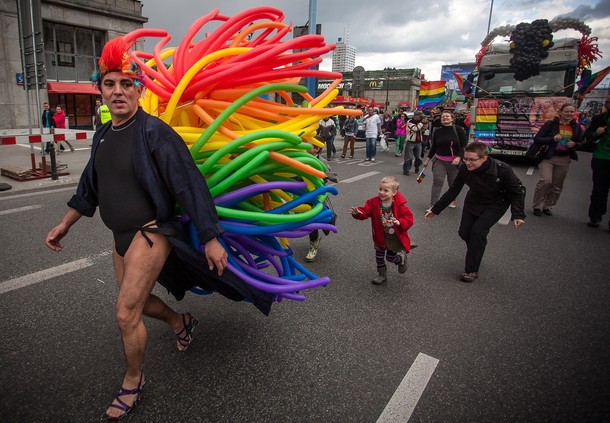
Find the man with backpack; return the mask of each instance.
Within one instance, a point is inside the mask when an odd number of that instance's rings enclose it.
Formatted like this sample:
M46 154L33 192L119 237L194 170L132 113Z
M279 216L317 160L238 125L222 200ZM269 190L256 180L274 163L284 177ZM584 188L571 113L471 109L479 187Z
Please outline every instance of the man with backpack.
M524 211L525 189L511 167L504 163L489 157L487 146L479 142L473 142L465 147L464 154L457 177L449 189L426 213L424 217L426 222L442 212L460 193L464 185L468 185L469 190L466 196L458 234L466 242L467 250L465 261L465 269L461 276L461 280L465 282L471 282L478 278L479 267L483 257L487 243L487 236L492 226L499 221L510 206L512 219L516 229L524 223L525 215Z

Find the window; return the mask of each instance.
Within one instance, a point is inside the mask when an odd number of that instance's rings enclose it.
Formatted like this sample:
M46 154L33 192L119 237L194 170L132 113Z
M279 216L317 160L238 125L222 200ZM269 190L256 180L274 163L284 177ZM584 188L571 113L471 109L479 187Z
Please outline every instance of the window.
M43 25L45 57L47 72L47 79L53 81L71 81L82 82L89 81L91 74L95 69L106 37L103 31L66 25L45 21Z
M491 68L482 68L479 73L478 84L477 97L485 97L486 91L494 95L508 95L546 96L550 95L571 96L572 87L570 81L573 82L574 69L540 69L540 74L529 78L523 81L518 81L514 79L514 72L510 69L504 69L497 71Z
M55 45L57 54L57 60L58 66L74 67L75 64L74 59L74 45L72 28L64 25L55 25Z

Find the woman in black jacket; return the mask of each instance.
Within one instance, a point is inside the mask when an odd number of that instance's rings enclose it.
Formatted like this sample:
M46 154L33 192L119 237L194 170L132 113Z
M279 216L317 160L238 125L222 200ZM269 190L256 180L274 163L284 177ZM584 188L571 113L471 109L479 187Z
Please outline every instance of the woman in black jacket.
M546 155L538 166L540 177L535 189L533 200L534 215L538 216L545 215L552 215L551 209L556 203L561 193L571 160L578 160L576 149L582 142L583 131L575 118L575 107L569 103L564 103L559 110L559 116L545 123L534 137L534 143L550 145Z
M433 179L430 204L431 206L436 203L440 196L446 179L449 187L451 187L458 173L458 167L461 162L465 147L468 143L466 135L462 128L454 125L454 118L452 113L448 111L444 111L441 115L441 120L442 126L436 129L433 133L428 156L423 163L423 167L427 168L431 160L433 161L432 168ZM451 203L450 207L455 207L455 203Z

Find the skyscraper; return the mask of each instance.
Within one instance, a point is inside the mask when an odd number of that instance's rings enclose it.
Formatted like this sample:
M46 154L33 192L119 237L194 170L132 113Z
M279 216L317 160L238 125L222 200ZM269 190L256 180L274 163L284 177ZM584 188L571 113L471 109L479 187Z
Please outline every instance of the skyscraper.
M333 52L332 63L332 72L351 72L355 66L356 48L344 42L342 38L338 38L338 42L336 44L336 48Z

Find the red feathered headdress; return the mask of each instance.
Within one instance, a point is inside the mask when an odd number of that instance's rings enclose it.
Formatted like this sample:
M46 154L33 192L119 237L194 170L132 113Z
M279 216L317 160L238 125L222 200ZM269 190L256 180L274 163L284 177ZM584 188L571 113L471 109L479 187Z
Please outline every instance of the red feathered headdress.
M129 59L128 50L135 43L136 39L127 40L125 36L119 36L107 42L104 47L99 62L99 70L93 73L91 80L100 87L103 76L110 72L119 72L141 83L143 82L143 78L141 70L137 64Z

